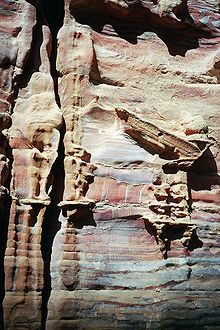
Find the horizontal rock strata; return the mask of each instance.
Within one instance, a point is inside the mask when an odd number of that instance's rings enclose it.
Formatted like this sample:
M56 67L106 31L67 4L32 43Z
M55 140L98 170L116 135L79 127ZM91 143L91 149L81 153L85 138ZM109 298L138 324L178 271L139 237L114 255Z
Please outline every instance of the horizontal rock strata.
M1 329L170 329L218 329L220 320L219 278L220 228L219 128L220 64L220 10L218 1L170 0L93 0L15 1L1 0L0 5L0 196L1 244L0 275L3 280L0 289L0 299L2 304Z

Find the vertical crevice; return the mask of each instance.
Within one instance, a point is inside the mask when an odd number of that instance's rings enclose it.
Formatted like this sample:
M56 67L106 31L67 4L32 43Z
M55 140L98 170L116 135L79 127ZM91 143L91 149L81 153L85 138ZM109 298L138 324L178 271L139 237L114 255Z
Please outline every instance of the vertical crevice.
M7 144L6 152L9 162L9 174L5 183L5 187L7 190L4 197L3 204L3 209L0 209L0 221L1 225L0 236L0 280L1 278L0 285L0 329L4 329L4 321L3 302L5 295L5 280L4 261L5 253L7 242L8 230L10 214L11 203L12 201L11 197L9 193L10 189L11 175L12 164L13 160L12 151L8 143Z
M50 194L51 202L47 209L42 226L41 250L44 267L44 285L42 293L42 305L41 326L41 330L45 330L48 311L47 305L51 292L51 279L50 266L53 242L56 234L60 228L61 225L59 221L60 210L57 205L62 200L64 187L64 150L63 139L65 132L65 126L64 123L60 130L60 141L58 151L58 156L52 168L53 184L52 190ZM60 108L60 99L58 89L58 73L56 68L57 50L57 33L63 24L64 14L64 0L40 0L39 5L40 16L43 17L43 21L49 26L52 37L52 49L50 57L50 71L54 85L54 92L56 103Z
M27 87L33 73L39 71L39 68L41 64L40 52L40 48L42 44L43 40L42 27L43 19L40 13L38 8L37 7L36 14L36 24L33 29L32 34L32 43L30 51L26 62L23 68L22 74L16 76L13 83L14 83L13 87L14 91L14 97L12 105L12 109L11 111L13 114L13 108L14 106L19 93L19 90L23 88Z
M54 89L55 99L58 106L60 107L60 99L58 89L58 73L56 68L57 48L57 34L60 28L62 27L64 18L64 0L41 0L40 2L40 6L46 21L50 29L52 37L52 50L50 58L51 70L51 75L53 79L54 85Z
M4 212L3 217L0 217L1 224L0 237L0 277L1 281L0 282L0 329L4 329L3 304L2 306L5 294L5 288L4 284L5 282L4 261L5 252L6 248L8 231L9 219L11 202L11 198L8 194L5 198L4 203Z
M189 172L187 172L187 181L188 197L188 208L190 216L193 210L193 204L192 195L191 188L189 182Z
M56 205L62 200L64 188L64 150L63 139L65 132L65 125L63 125L60 131L60 142L58 150L58 155L57 159L54 164L52 169L53 181L53 186L52 190L50 194L51 202L46 211L42 227L41 249L42 257L44 265L44 285L42 293L42 309L41 330L45 330L46 326L47 315L48 311L47 306L51 291L51 277L50 268L52 249L54 239L56 234L59 230L62 224L59 222L60 208Z

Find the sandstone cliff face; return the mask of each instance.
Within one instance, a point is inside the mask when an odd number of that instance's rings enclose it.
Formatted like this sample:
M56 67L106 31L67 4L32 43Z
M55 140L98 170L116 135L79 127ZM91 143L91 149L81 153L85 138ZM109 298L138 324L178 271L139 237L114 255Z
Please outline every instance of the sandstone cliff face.
M0 97L0 199L1 240L0 274L3 281L0 289L2 306L2 329L217 329L220 321L219 273L220 189L219 167L220 27L220 10L218 1L168 0L95 0L17 1L1 0Z

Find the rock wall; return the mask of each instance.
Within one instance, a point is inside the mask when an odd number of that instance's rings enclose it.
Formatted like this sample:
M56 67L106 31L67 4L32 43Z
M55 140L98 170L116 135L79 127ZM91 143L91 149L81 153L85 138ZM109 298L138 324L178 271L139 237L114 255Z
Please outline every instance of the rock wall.
M17 1L0 0L0 33L1 37L0 62L0 215L2 227L1 234L0 275L3 280L0 289L1 329L190 329L219 329L220 317L220 296L219 291L220 269L220 207L219 149L220 45L220 9L218 0L92 0Z

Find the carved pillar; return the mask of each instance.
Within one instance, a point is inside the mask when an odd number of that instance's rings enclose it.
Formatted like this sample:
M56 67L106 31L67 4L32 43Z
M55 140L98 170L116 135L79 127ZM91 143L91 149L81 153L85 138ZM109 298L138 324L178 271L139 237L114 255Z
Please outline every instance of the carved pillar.
M93 47L90 29L88 27L84 27L69 19L67 14L64 26L59 30L58 39L58 55L57 62L61 77L60 85L61 105L63 116L65 121L66 131L64 138L65 156L64 162L65 178L63 200L58 204L63 211L63 215L67 217L68 221L64 239L64 250L60 267L63 284L69 289L75 288L77 284L77 278L78 266L76 254L74 248L76 238L75 233L74 225L76 221L80 221L81 217L87 217L94 206L94 201L88 199L86 195L90 184L93 180L93 176L92 171L95 167L90 163L90 155L81 145L81 138L83 130L82 125L82 119L83 113L88 106L92 97L89 93L90 89L89 76L92 67L93 59ZM62 60L65 53L65 61Z
M39 322L41 318L41 293L43 286L43 263L41 255L41 227L46 208L44 207L39 211L33 208L29 205L17 205L16 201L13 201L10 218L8 238L5 256L5 286L6 294L4 304L5 324L6 328L13 326L13 321L17 324L30 321L39 325ZM31 312L34 305L34 313Z
M95 204L85 196L89 185L93 177L92 172L93 166L89 163L90 159L90 154L81 146L82 126L82 119L83 111L91 99L87 94L90 89L89 74L91 70L93 59L93 46L89 28L84 28L75 22L66 23L60 31L58 37L59 42L58 55L58 68L62 75L60 84L61 96L61 109L63 109L63 115L66 127L66 132L64 137L65 157L64 163L65 173L65 187L63 199L59 206L67 211L82 206L90 208ZM61 61L65 49L66 61Z
M5 256L5 288L6 292L4 302L5 326L9 328L13 327L13 323L20 324L33 322L33 328L40 328L41 316L41 299L44 272L41 251L41 237L42 225L47 207L50 203L50 193L53 181L52 167L57 157L57 152L60 138L59 129L62 124L62 115L55 100L53 80L50 74L51 35L49 29L46 25L41 25L42 42L39 46L40 61L38 70L31 75L26 87L19 90L12 117L12 125L10 131L10 144L13 149L13 160L11 186L12 205L9 222L8 238ZM18 66L14 80L27 79L25 75L17 79L22 73Z

